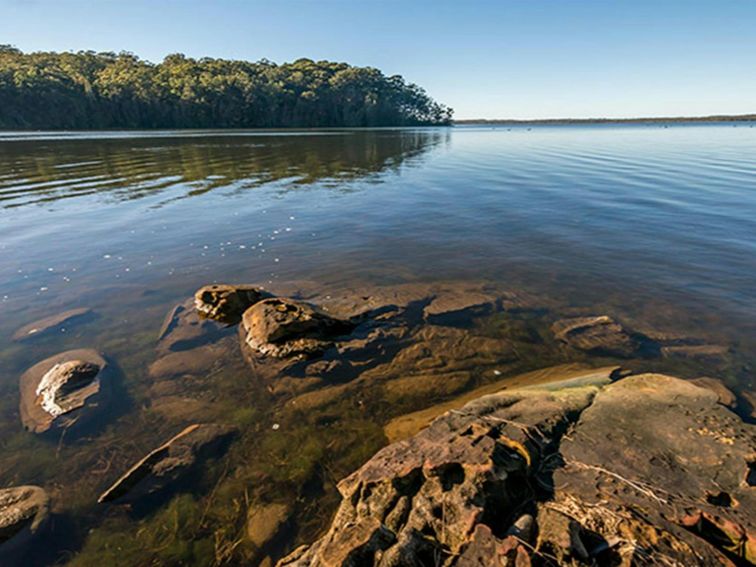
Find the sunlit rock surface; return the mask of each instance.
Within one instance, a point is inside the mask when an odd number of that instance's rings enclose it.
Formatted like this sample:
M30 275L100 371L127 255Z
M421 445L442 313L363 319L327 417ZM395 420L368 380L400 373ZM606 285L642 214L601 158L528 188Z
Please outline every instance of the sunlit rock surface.
M412 438L389 445L338 485L343 500L327 532L310 546L304 546L279 562L279 566L381 565L519 565L551 563L570 565L641 565L658 556L676 565L708 565L752 560L756 511L752 481L755 446L754 429L720 404L715 393L679 379L645 373L606 385L606 378L574 379L547 389L528 388L484 396L435 420L430 426Z
M82 424L104 408L109 401L111 390L110 375L106 361L99 353L90 349L78 349L64 352L44 360L30 368L20 378L20 410L21 420L25 428L36 433L43 433L51 429L65 429Z
M258 287L250 285L213 284L200 288L194 295L194 305L197 311L201 316L228 324L235 324L239 322L245 310L269 295Z

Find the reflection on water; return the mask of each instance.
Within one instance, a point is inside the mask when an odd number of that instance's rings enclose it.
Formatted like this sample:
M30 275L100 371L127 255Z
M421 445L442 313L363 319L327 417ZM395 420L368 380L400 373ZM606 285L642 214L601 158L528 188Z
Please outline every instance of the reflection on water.
M7 208L94 194L107 194L119 200L135 199L176 186L184 186L186 196L198 195L218 187L232 186L242 189L282 180L303 184L319 181L343 181L400 167L403 161L431 148L447 136L442 131L408 131L399 136L389 131L349 132L314 132L297 135L274 133L251 134L242 132L231 135L222 132L206 134L177 133L155 137L130 135L115 137L107 134L84 137L77 135L0 135L0 203Z
M638 366L686 375L713 374L739 390L752 390L756 329L756 128L728 125L626 126L286 132L191 132L79 134L0 134L0 481L3 485L36 484L46 487L55 502L56 523L37 562L71 559L73 564L228 564L259 559L246 531L246 510L281 501L296 511L297 521L276 552L311 539L326 523L338 496L333 485L386 442L382 426L391 418L493 380L492 368L505 374L573 360L555 348L547 327L555 316L607 313L666 345L694 338L699 344L727 346L719 360L641 360ZM416 311L406 318L421 345L395 345L396 360L385 360L324 409L293 417L286 413L286 395L273 396L242 359L234 328L217 332L207 350L181 348L167 363L155 341L166 314L201 286L213 282L258 282L275 292L325 299L343 290L453 281L515 291L528 299L528 309L469 315L425 329ZM104 351L118 378L107 416L81 436L40 438L20 429L17 379L25 369L48 356L77 347ZM187 481L190 487L136 509L97 507L95 496L138 459L189 424L199 421L231 423L243 431L225 457L208 462ZM92 315L27 343L10 340L15 331L32 321L73 308L91 308ZM431 360L415 361L429 349ZM414 367L425 370L410 381Z

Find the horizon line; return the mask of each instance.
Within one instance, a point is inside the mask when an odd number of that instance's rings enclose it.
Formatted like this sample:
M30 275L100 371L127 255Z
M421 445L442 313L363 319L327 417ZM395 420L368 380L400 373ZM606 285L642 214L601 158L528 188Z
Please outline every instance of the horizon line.
M756 113L746 114L718 114L694 116L619 117L615 118L609 117L567 118L535 118L531 119L515 118L464 118L451 120L455 124L473 123L518 124L551 123L606 123L629 122L672 122L695 121L756 121Z

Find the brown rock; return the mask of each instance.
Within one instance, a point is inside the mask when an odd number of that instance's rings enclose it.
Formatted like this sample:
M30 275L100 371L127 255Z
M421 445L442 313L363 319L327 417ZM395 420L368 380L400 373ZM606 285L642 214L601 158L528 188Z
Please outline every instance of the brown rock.
M583 387L560 393L522 392L484 397L439 419L413 438L396 443L380 451L358 471L338 484L343 500L329 531L305 552L283 561L279 565L378 565L381 558L390 565L420 564L437 555L439 565L454 564L455 559L469 546L477 524L484 520L506 529L506 511L520 509L526 502L529 471L535 468L545 449L565 431L573 416L590 403L597 389ZM405 496L412 505L400 514L393 513ZM479 548L499 549L499 542ZM497 564L490 555L488 564Z
M438 418L414 437L388 446L337 486L343 499L328 531L318 540L279 562L279 566L352 565L376 566L426 564L446 566L525 565L547 558L557 564L647 564L648 558L665 557L669 564L692 565L728 564L732 559L750 560L756 514L753 489L745 480L756 446L753 429L719 404L715 394L681 379L644 373L614 382L574 379L542 389L528 388L485 396ZM680 518L679 512L693 505L702 515ZM536 532L537 543L523 545Z
M103 409L109 400L110 388L108 366L103 357L92 349L80 349L64 352L49 358L29 368L20 378L20 411L22 423L27 430L37 433L42 433L51 429L67 429L75 425L80 425L99 411Z
M210 424L195 424L188 427L140 460L125 473L97 499L101 503L127 498L134 499L157 492L178 479L203 459L224 451L232 437L236 434L236 429L229 426Z
M288 504L276 503L250 507L247 518L247 535L250 541L259 549L265 549L277 538L290 520L291 516L291 509Z
M154 379L163 379L185 375L199 375L207 373L217 364L229 356L229 350L225 344L208 344L199 347L177 352L170 352L154 361L148 368L148 375Z
M443 315L451 315L459 312L472 310L481 311L495 309L498 296L494 293L488 293L480 288L446 287L437 291L430 302L424 309L424 314L426 318L431 318Z
M242 330L244 337L244 345L258 356L262 357L271 356L276 358L293 357L308 357L319 353L331 346L333 337L348 331L352 327L349 323L329 316L314 309L306 304L283 298L271 298L260 301L244 312L242 323Z
M710 390L717 395L719 403L734 411L737 407L737 399L734 393L730 390L727 387L723 381L715 378L707 377L701 377L691 380L690 382L696 385Z
M727 355L729 351L728 347L721 345L671 345L661 347L661 354L666 357L676 357L692 359L719 359Z
M617 366L612 366L593 369L584 364L570 363L508 377L467 392L449 401L421 410L392 419L384 428L385 435L389 441L393 442L411 437L427 426L437 417L451 410L461 408L467 403L483 396L496 393L508 389L515 389L530 386L544 386L550 382L561 384L568 380L583 381L586 385L590 384L601 385L609 382L611 378L621 369Z
M606 315L595 317L582 317L559 320L552 325L552 331L557 339L576 349L588 352L613 356L630 357L636 354L640 344L618 323Z
M60 329L65 325L72 324L78 319L82 319L93 312L87 308L79 308L70 310L41 319L26 325L17 330L13 336L13 341L26 341Z
M49 498L44 489L36 486L19 486L10 488L0 489L0 557L6 553L17 551L42 530L49 516L50 508Z
M212 284L202 287L195 293L194 302L195 308L203 317L229 324L235 324L239 322L245 310L269 295L258 287L247 285Z
M201 318L191 307L191 299L181 304L174 306L167 315L158 334L158 350L162 352L189 350L218 340L228 333L223 326L214 321Z

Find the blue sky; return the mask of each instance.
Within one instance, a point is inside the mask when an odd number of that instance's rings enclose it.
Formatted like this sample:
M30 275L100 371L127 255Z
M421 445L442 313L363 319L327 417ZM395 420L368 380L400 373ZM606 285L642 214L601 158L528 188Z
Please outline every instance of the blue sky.
M426 88L433 97L455 108L457 118L617 117L756 113L756 0L587 0L432 0L213 0L0 0L0 43L10 43L25 51L62 50L132 51L143 58L157 62L169 53L282 62L304 57L335 60L378 67L388 74L400 74Z

